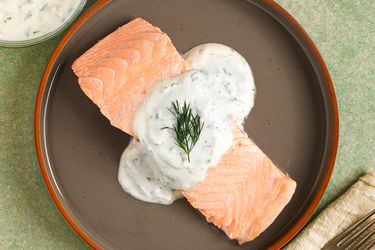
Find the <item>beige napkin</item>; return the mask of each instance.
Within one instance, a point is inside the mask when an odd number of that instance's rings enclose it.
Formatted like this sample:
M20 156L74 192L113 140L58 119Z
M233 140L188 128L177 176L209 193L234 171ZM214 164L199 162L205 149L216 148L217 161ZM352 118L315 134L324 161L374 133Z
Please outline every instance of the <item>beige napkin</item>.
M346 192L331 204L317 216L317 218L308 225L291 243L287 245L286 250L312 250L321 249L328 241L348 227L361 217L375 208L375 172L372 171L362 177Z

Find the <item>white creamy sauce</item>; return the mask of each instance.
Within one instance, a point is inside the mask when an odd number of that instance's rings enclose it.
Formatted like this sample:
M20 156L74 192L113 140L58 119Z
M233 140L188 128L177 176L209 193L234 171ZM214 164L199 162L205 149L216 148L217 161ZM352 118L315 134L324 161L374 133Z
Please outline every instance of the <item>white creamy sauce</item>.
M241 126L244 119L250 111L254 103L255 87L250 67L244 58L231 48L220 44L203 44L192 49L184 55L185 60L191 65L192 70L170 79L163 79L155 85L146 98L135 116L133 128L139 141L134 140L124 152L120 164L119 181L124 190L132 196L145 201L166 204L170 204L181 195L175 190L181 190L189 188L203 180L208 168L217 165L222 155L230 148L232 141L232 135L231 130L233 121ZM174 131L170 129L177 121L168 109L174 101L178 101L182 106L184 102L190 104L193 114L198 114L204 123L198 140L190 154L190 162L185 152L176 144Z
M27 40L41 36L54 30L59 27L68 20L80 4L81 0L0 0L0 40L15 41Z
M120 166L118 175L118 179L121 184L123 189L127 191L130 195L137 199L149 202L155 202L163 204L170 204L175 200L181 197L181 193L168 187L169 180L166 176L160 175L158 169L153 167L155 162L151 155L137 139L133 139L122 155L120 162ZM160 185L160 183L164 183L164 185Z

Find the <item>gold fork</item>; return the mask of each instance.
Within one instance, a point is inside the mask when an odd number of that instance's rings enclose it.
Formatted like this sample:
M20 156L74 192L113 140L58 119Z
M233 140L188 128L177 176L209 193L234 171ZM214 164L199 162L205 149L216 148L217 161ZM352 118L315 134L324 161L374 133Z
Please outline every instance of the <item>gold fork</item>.
M360 219L354 224L338 235L326 244L321 250L333 250L350 249L354 249L356 250L360 248L366 250L371 249L375 244L375 239L371 239L375 233L375 229L369 230L375 222L375 218L371 218L375 213L375 209ZM359 238L360 240L356 242Z

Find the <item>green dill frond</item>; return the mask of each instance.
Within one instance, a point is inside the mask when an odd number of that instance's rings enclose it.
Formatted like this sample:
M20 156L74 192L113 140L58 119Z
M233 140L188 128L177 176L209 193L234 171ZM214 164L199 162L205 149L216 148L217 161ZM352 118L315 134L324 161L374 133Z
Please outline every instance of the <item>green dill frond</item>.
M173 130L175 134L175 142L177 146L178 146L186 153L188 161L190 162L190 153L198 140L204 125L204 122L201 122L201 117L197 114L193 115L191 107L185 100L183 105L181 107L177 100L172 102L170 108L168 108L169 112L176 118L176 123L171 127L165 127L172 130Z

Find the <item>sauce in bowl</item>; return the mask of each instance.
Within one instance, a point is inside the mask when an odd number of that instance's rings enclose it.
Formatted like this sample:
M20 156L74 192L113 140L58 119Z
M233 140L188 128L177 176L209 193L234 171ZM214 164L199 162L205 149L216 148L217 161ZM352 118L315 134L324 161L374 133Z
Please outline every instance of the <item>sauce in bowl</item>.
M58 29L66 23L69 22L74 15L84 5L85 1L79 0L0 0L0 41L25 41L41 37Z

